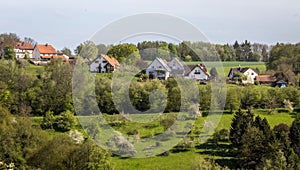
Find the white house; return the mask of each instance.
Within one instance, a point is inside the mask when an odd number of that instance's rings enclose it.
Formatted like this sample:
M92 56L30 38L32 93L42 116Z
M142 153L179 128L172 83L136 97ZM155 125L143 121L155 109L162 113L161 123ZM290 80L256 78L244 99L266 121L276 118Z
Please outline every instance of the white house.
M113 72L116 68L116 67L120 65L118 61L114 58L104 54L101 54L101 55L90 62L89 66L90 72L97 73Z
M185 76L187 78L197 80L208 80L209 78L209 74L206 68L203 64L198 64L194 66L188 71L187 72Z
M27 57L28 58L32 58L33 56L33 52L34 48L33 47L30 43L26 42L16 42L14 46L14 51L16 54L16 58L18 59L22 59Z
M173 58L168 64L168 65L171 70L170 76L176 77L177 76L184 76L185 69L183 64L176 58Z
M248 68L244 68L238 67L240 68L231 68L229 72L228 77L230 80L234 80L234 77L236 73L241 73L246 76L247 80L243 80L242 83L247 84L254 84L255 77L258 76L258 71L256 69L250 68L246 67Z
M57 57L58 55L57 51L52 45L46 44L38 44L36 45L35 46L33 52L33 58L37 60L48 60L52 58L59 58Z
M169 77L171 72L171 68L168 65L166 61L162 60L162 59L157 57L148 67L146 70L146 74L148 74L150 79L156 78L160 80L167 80Z

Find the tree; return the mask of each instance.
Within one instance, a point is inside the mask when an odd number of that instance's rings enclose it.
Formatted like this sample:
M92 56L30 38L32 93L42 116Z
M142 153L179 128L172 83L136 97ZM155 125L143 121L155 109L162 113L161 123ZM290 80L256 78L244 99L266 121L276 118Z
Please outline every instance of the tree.
M290 135L291 145L297 155L300 157L300 118L298 115L293 122L291 127L290 130Z
M256 62L261 60L262 59L262 55L261 54L257 52L254 52L250 54L248 61L256 61Z
M227 94L225 108L230 110L231 113L233 113L233 110L236 110L240 108L241 102L240 96L237 89L235 88L236 89L232 88L229 88Z
M14 46L14 42L19 42L20 40L19 36L17 34L13 33L8 33L10 34L5 33L4 34L0 34L0 57L1 59L4 55L4 48L7 46Z
M177 57L178 57L178 53L175 45L171 43L168 44L168 50L169 48L170 55L172 58Z
M5 46L4 49L4 59L10 60L14 60L16 56L16 55L14 51L14 47L11 45L7 45L9 46Z
M240 110L236 112L232 120L230 132L230 140L233 145L238 147L241 146L242 142L242 138L247 129L253 125L253 114L252 114L249 109L248 112L245 113Z
M93 59L97 57L98 53L98 50L95 44L93 43L95 42L89 41L85 41L84 43L79 45L75 50L75 53L83 58Z
M69 48L65 47L60 51L60 52L70 57L74 56L72 54L72 52Z
M131 44L120 44L118 45L113 46L108 50L107 55L108 55L117 59L120 63L124 61L128 64L134 64L141 58L139 52L138 48L135 45Z
M274 141L274 137L269 124L266 118L263 119L263 120L259 117L261 116L257 116L255 119L254 123L253 125L261 130L265 136L266 140L266 142L271 143Z
M216 68L214 66L212 69L211 67L210 73L211 79L215 79L218 78L218 73Z
M262 165L264 156L267 151L266 146L267 148L267 144L265 140L265 137L262 131L255 127L248 126L245 131L243 135L242 133L240 144L240 148L239 146L237 157L239 158L238 161L240 167L247 169L255 169Z

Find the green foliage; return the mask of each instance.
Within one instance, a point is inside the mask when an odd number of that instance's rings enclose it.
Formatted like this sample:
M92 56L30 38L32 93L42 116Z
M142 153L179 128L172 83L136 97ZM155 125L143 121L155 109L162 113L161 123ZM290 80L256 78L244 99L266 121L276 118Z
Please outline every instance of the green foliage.
M266 139L262 131L255 127L248 126L244 134L242 136L240 143L241 144L238 153L237 157L239 158L239 164L242 168L253 169L254 169L261 164L262 164L262 158L266 151L267 144Z
M242 138L247 129L252 126L253 122L253 114L249 111L245 113L240 110L236 112L232 120L230 132L230 140L234 146L238 146L242 145Z
M95 44L91 41L85 41L84 43L79 45L75 50L75 53L83 58L87 58L92 60L93 59L97 57L98 51L98 50Z
M14 60L16 56L16 55L14 51L14 47L10 45L6 46L4 48L4 59L9 60Z
M269 64L268 62L267 67L267 68L271 70L275 70L282 64L286 64L292 67L292 71L293 71L296 73L298 73L300 68L299 67L299 50L300 44L292 45L294 44L276 44L272 49L270 52Z
M139 50L138 49L135 45L131 44L120 44L118 45L113 46L108 50L107 55L108 55L115 58L121 63L124 61L128 64L135 64L140 58Z
M221 130L214 133L214 139L218 141L226 141L224 142L229 141L229 133L228 129L223 129L225 128L221 129Z
M298 115L293 122L291 127L290 128L290 135L291 145L294 150L294 151L300 158L300 118Z
M55 117L53 125L53 127L56 131L60 131L63 132L71 130L76 124L76 119L73 113L68 110L64 112L63 112L59 115Z
M226 100L225 109L229 109L232 114L234 112L232 111L239 109L241 105L241 101L240 96L238 92L237 88L230 88L229 90L228 88Z
M9 163L13 162L16 167L21 167L25 168L29 158L39 149L40 144L44 142L43 134L39 128L33 127L29 118L25 117L19 117L15 118L10 114L8 110L0 106L0 148L1 152L0 153L0 160Z
M54 121L55 123L55 118L53 112L51 111L47 111L44 117L43 118L43 119L40 125L42 129L52 129L53 127Z
M108 153L94 145L91 141L88 140L81 144L76 144L69 136L61 135L56 137L52 140L44 144L42 148L35 154L30 158L30 164L32 167L44 169L104 169L111 169L110 160L109 162L110 156Z
M51 129L53 128L54 130L63 132L71 130L75 125L76 125L77 121L74 115L71 111L67 110L68 111L62 112L60 115L54 116L52 111L47 111L40 125L42 129Z

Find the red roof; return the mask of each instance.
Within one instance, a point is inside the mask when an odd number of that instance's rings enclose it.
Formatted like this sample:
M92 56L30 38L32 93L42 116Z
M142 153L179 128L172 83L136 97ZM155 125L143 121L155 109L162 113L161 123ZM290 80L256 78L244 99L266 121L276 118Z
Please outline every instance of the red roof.
M269 75L258 75L257 77L256 75L256 80L260 82L275 82L276 81L276 77Z
M15 49L28 50L33 50L33 47L30 43L26 42L16 42L15 45Z
M37 46L36 44L36 47L41 54L57 54L57 52L55 48L51 45L47 44L43 45L42 44L38 44Z
M118 60L112 57L107 56L109 55L102 54L101 55L109 64L113 66L113 67L118 66L120 65L118 61L116 61Z
M56 59L60 58L64 60L68 60L67 59L64 55L59 55L55 56L41 56L41 58L46 59Z

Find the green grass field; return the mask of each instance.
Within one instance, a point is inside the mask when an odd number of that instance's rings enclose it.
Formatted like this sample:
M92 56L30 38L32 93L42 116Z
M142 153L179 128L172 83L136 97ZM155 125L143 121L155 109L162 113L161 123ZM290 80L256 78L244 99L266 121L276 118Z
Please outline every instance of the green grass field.
M228 152L228 148L231 146L228 142L218 143L218 145L208 142L200 144L197 144L196 147L184 152L180 152L176 153L171 152L169 156L155 156L147 158L123 158L115 156L112 159L113 164L116 169L128 170L135 169L158 169L162 170L166 169L179 170L187 170L191 169L191 166L199 161L206 158L213 159L219 164L227 166L234 168L235 166L234 161ZM260 116L267 119L269 123L271 128L278 124L283 123L291 125L293 118L289 113L266 114L267 110L255 110L255 116L259 115ZM233 114L223 114L221 119L216 129L220 130L224 128L229 130L233 116ZM203 129L203 123L207 117L201 117L195 122L194 127L197 126Z
M240 66L243 67L249 67L253 68L258 69L260 74L263 74L266 70L266 66L264 62L203 62L203 64L208 68L209 72L212 67L216 67L219 72L221 71L217 68L222 68L223 66L224 71L224 75L227 76L230 70L230 68L236 68ZM197 64L202 62L185 62L186 65L192 65Z

